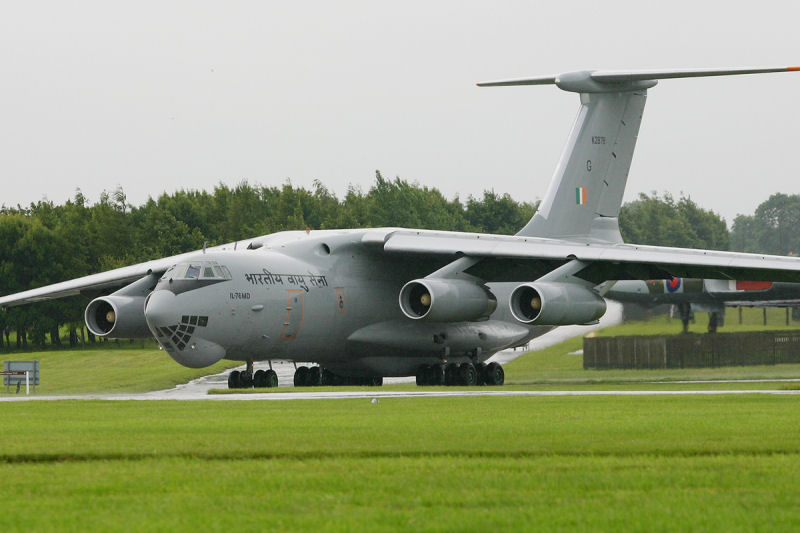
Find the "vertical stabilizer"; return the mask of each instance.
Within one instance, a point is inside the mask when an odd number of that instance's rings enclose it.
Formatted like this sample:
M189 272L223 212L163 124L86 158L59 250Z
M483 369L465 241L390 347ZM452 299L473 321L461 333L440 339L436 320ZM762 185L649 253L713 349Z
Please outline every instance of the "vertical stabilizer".
M646 100L647 89L655 86L660 79L719 76L800 71L800 67L759 67L754 68L627 71L577 71L558 75L479 83L480 86L555 85L563 90L580 93L581 107L565 148L545 196L536 213L518 235L590 241L622 242L618 224L618 217Z
M545 196L533 218L518 234L526 236L585 239L621 242L617 221L646 99L646 89L633 92L581 93L581 107L565 148Z

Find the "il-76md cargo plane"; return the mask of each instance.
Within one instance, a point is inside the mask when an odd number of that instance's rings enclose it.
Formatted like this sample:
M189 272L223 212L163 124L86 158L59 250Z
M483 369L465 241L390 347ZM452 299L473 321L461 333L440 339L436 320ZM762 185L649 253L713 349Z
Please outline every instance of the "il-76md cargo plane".
M229 387L277 386L277 376L272 370L253 373L253 361L289 360L317 363L296 369L294 384L381 383L383 377L416 375L417 384L503 384L502 367L484 362L499 350L523 344L557 325L596 323L607 307L597 287L606 281L661 279L680 277L800 282L800 262L797 258L625 244L618 229L618 216L648 91L662 79L797 71L800 67L771 68L644 71L591 71L477 84L481 86L551 85L580 95L579 113L546 195L534 217L514 236L389 228L282 232L108 271L0 298L3 307L101 290L116 291L93 300L85 310L86 325L95 335L120 338L154 337L174 360L189 367L205 367L223 359L247 362L247 371L230 373Z

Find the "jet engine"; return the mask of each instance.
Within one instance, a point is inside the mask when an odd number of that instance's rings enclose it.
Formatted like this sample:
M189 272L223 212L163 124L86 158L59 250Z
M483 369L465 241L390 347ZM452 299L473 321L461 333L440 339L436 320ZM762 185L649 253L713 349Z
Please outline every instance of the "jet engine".
M455 322L476 320L488 317L496 308L497 304L495 296L485 287L466 280L440 279L418 279L407 283L401 290L399 296L399 301L402 312L408 317L414 319L422 319L439 322Z
M85 311L85 321L89 330L95 335L100 337L121 338L151 338L152 334L149 330L145 318L144 311L145 297L138 296L111 295L97 298L88 305Z
M519 321L527 324L546 325L568 325L593 323L603 316L606 310L606 301L594 291L578 284L559 282L534 282L518 286L511 294L509 302L512 315Z

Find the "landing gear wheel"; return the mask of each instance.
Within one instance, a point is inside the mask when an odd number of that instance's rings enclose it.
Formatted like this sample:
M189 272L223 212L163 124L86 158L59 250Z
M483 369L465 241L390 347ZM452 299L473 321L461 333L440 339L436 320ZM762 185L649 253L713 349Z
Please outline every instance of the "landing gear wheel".
M310 368L307 377L307 385L312 386L322 386L322 379L323 375L321 367L315 366Z
M487 365L485 374L486 378L486 384L491 386L502 385L504 384L504 371L501 365L495 362L492 362Z
M450 363L445 366L444 373L444 384L448 386L456 385L458 382L458 366L454 363Z
M256 388L264 388L268 386L267 384L266 371L262 370L259 370L254 373L253 380L253 386Z
M422 365L417 369L416 378L416 382L417 386L422 386L430 384L430 378L432 373L430 365Z
M322 368L322 385L326 386L337 385L337 376L328 369Z
M253 378L246 372L239 372L239 388L253 388Z
M278 378L277 373L271 369L265 372L265 386L269 388L273 388L278 386Z
M458 369L458 381L459 385L466 386L474 386L476 383L476 379L477 379L475 367L470 363L462 363Z
M234 389L239 388L239 377L240 371L234 370L229 373L228 380L228 389Z
M296 369L294 376L294 387L300 387L307 386L308 382L308 376L309 370L307 366L301 366Z
M440 364L436 364L431 366L431 377L430 384L436 386L441 386L445 385L445 365Z
M487 365L484 363L479 363L475 365L476 375L476 385L482 386L486 384L486 371Z

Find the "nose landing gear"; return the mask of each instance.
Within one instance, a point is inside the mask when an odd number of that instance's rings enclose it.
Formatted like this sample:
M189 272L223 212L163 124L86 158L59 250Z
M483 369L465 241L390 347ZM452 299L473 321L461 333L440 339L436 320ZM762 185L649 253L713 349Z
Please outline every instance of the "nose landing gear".
M252 361L248 361L245 370L241 371L234 370L229 373L228 380L228 389L258 388L270 388L278 386L278 379L277 374L272 368L271 361L269 370L260 369L254 372Z

